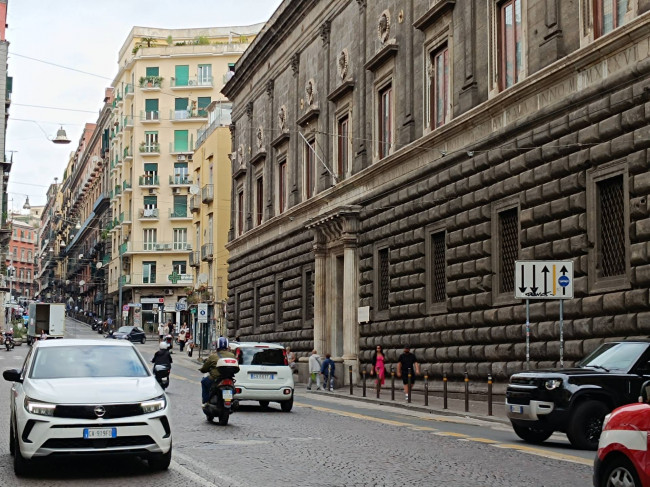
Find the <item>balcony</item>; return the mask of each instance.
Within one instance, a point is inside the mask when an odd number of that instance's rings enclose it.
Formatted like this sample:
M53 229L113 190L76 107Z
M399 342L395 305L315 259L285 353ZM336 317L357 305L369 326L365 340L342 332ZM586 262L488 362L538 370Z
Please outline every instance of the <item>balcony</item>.
M204 76L200 77L193 77L188 79L178 80L172 76L170 83L170 87L175 90L192 89L209 89L213 87L213 78L210 76Z
M124 180L122 184L122 186L123 192L132 191L132 187L131 183L125 180Z
M125 162L131 161L133 157L133 156L132 152L129 147L125 147L123 153L123 158Z
M173 122L177 121L194 122L199 122L204 123L207 121L208 115L206 110L200 109L202 110L170 110L170 120Z
M159 178L156 174L155 176L139 176L139 186L142 187L160 187Z
M123 127L127 129L131 129L134 127L134 123L133 118L129 116L125 116L123 120Z
M187 208L176 208L174 209L169 209L169 219L176 220L187 220L192 218L192 214L187 211Z
M124 96L127 98L132 98L134 95L134 89L133 84L129 83L127 83L124 88Z
M188 186L192 184L192 180L190 176L186 174L182 174L178 175L169 175L169 183L170 187L183 186Z
M196 212L200 211L200 202L199 195L195 195L190 198L189 202L189 206L190 212Z
M159 210L160 209L156 208L148 209L140 209L139 212L139 219L142 220L158 220L159 218Z
M192 267L200 267L201 260L199 254L201 253L198 251L194 251L189 254L189 265Z
M159 76L144 76L139 79L139 87L144 91L160 91L163 79L163 78Z
M140 111L140 122L143 123L159 123L159 111L155 110L157 111Z
M123 275L119 278L120 280L122 285L130 285L132 280L131 279L131 275Z
M187 254L188 251L191 251L191 245L184 242L132 242L128 241L120 246L120 254L126 254L143 253L162 252L174 254Z
M201 260L204 261L212 261L213 259L213 243L209 243L201 246Z
M202 199L201 199L203 203L208 203L213 201L214 197L214 185L212 184L207 184L203 186L201 195Z
M119 254L122 255L126 253L129 249L129 247L128 242L123 242L119 247Z
M160 143L145 144L145 142L142 142L139 147L140 154L143 156L148 156L159 155L160 153Z
M122 212L120 216L120 220L122 224L127 225L128 223L128 225L132 224L132 220L131 213L130 211L126 212Z
M154 285L168 287L174 285L183 286L187 286L193 282L193 274L183 274L171 273L167 275L157 275L157 272L149 275L137 275L139 274L121 276L123 286L124 285L136 286L143 285ZM169 278L173 275L173 280Z

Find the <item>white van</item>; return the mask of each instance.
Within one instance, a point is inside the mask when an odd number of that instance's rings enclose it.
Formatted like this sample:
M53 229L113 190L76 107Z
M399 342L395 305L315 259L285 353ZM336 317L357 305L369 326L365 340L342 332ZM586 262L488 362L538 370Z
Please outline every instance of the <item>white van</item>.
M230 342L230 348L239 361L240 369L235 376L236 399L240 401L258 401L262 407L267 407L270 402L279 402L283 412L291 411L293 404L294 381L292 371L288 365L286 358L286 352L283 346L275 343L253 342Z

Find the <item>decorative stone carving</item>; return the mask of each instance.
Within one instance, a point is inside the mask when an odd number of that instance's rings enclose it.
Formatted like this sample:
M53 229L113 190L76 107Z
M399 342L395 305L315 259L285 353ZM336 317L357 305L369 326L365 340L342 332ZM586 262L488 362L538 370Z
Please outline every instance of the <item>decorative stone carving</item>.
M253 102L249 102L246 106L246 113L249 119L252 118L253 114Z
M327 20L321 25L320 30L320 36L323 42L323 46L329 44L330 40L331 26L331 21Z
M305 88L306 98L308 106L310 106L314 104L315 94L315 80L311 79L307 81Z
M244 146L242 145L240 145L237 151L237 161L240 163L238 164L243 164L244 156Z
M391 18L389 10L385 10L381 15L378 22L378 35L381 42L385 44L389 38L390 34L390 26Z
M282 132L285 130L286 126L286 106L282 105L284 106L281 106L278 112L278 119L279 127Z
M347 49L343 49L339 55L338 60L337 66L338 70L338 74L341 80L345 80L348 74L349 64L349 54Z
M258 127L258 128L256 136L258 149L262 149L264 145L264 136L263 127Z
M358 4L360 11L364 11L367 6L367 0L356 0Z
M291 58L290 63L291 68L294 76L297 76L299 72L300 59L300 55L299 53L295 53Z
M269 80L266 85L266 91L267 95L269 98L273 97L274 91L274 80Z

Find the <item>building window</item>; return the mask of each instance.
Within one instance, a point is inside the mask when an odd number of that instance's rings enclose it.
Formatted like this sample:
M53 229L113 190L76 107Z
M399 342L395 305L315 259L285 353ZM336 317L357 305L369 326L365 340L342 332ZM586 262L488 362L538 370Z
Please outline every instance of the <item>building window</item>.
M349 147L349 116L345 115L338 120L337 129L337 139L338 143L337 150L337 174L339 181L344 178L349 166L349 156L350 152Z
M210 105L211 101L211 97L198 97L197 100L197 108L198 110L196 116L203 118L207 118L208 116L207 107Z
M609 277L620 276L626 274L625 229L625 209L623 175L606 179L597 183L598 203L597 211L598 217L598 261L596 266L598 277Z
M141 147L141 152L150 153L156 153L160 150L158 142L158 131L145 131L145 139L144 143Z
M187 195L173 195L173 211L172 216L176 218L184 218L188 217Z
M172 261L172 272L175 272L180 275L185 275L187 272L187 265L186 261Z
M522 0L508 0L500 4L499 9L499 49L500 71L500 86L502 90L510 87L524 78L524 54L523 33L522 10Z
M145 99L145 115L144 120L150 121L159 119L159 99Z
M174 115L174 120L183 120L189 118L189 98L175 98L174 103L175 108Z
M427 269L428 275L427 284L428 288L427 297L429 307L441 304L446 302L446 231L437 231L428 234L427 263Z
M157 239L157 229L153 228L143 229L143 250L147 251L151 251L156 249Z
M303 272L303 284L302 288L303 300L303 327L308 327L313 324L314 314L314 273L312 269L305 269Z
M282 159L278 165L278 213L282 213L286 210L287 196L287 163L286 159Z
M173 86L188 86L189 82L189 65L175 65L175 76L173 82Z
M32 250L28 251L28 261L30 261L31 263L32 259L32 251L30 251Z
M379 250L379 285L378 308L380 311L387 310L389 306L390 279L389 268L389 248Z
M143 199L144 210L153 210L157 208L157 196L144 196Z
M314 195L315 183L315 140L313 138L305 142L304 149L304 190L305 198L308 199Z
M189 174L188 163L184 162L174 163L174 169L173 184L190 184L189 178Z
M243 190L239 190L237 197L237 234L238 236L243 234L244 226L244 195Z
M498 251L499 259L499 277L498 279L499 293L514 293L515 271L515 262L517 259L519 251L519 233L518 208L513 208L502 211L498 214L499 235L498 233L499 243Z
M151 284L156 283L156 261L144 261L143 264L143 273L142 280L143 284Z
M257 331L260 325L260 298L261 286L257 285L254 285L253 290L254 291L253 296L253 327L255 332Z
M625 23L625 16L630 8L630 0L593 0L594 4L594 33L596 38L606 34L619 27Z
M199 86L212 86L212 69L211 71L212 65L210 64L199 64L197 68L197 79Z
M156 185L159 183L158 178L158 173L157 171L158 167L158 163L144 163L144 176L142 179L144 185Z
M263 177L259 176L256 181L256 202L255 215L256 225L260 225L263 220L264 196Z
M437 128L448 122L449 118L449 103L450 87L449 64L449 50L446 45L430 55L430 73L429 80L430 88L429 92L430 106L430 112L429 116L431 129Z
M187 130L174 130L174 147L173 152L188 152L189 142L188 143L189 131Z
M234 298L234 324L235 330L239 330L240 326L239 327L240 319L241 297L240 293L236 291Z
M389 155L392 149L393 131L392 90L392 85L389 84L379 91L379 102L378 125L379 141L378 154L380 159Z
M173 228L173 250L187 250L187 240L188 232L186 228Z
M283 326L283 304L284 284L284 280L280 278L276 278L275 287L275 319L276 331L281 331Z

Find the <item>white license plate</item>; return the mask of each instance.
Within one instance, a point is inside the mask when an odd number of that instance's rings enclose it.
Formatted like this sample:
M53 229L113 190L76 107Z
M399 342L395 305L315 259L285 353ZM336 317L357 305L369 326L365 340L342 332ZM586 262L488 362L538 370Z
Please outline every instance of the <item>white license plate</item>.
M117 437L116 428L84 428L83 435L84 439L100 439L113 438Z
M251 379L268 379L273 380L274 378L274 374L268 373L251 373L250 376Z
M523 413L523 406L517 405L510 405L510 412L515 413Z
M223 390L222 392L222 396L224 400L232 400L233 396L233 394L231 390Z

